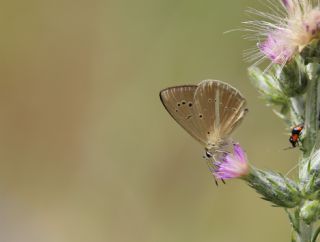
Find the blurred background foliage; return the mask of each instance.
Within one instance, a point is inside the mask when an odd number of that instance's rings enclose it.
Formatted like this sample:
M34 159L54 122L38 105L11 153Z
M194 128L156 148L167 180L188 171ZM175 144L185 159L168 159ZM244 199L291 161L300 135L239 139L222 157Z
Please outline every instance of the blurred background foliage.
M243 39L241 32L222 34L228 30L237 28L248 18L244 10L250 6L265 9L263 5L254 0L221 1L141 0L105 0L78 1L62 0L50 1L46 0L16 1L2 1L0 12L0 24L2 31L0 42L0 111L0 242L165 242L223 242L288 241L291 228L284 212L259 199L257 194L240 181L231 181L217 188L202 158L203 148L174 122L162 106L158 96L159 91L168 86L197 83L202 79L211 78L227 81L238 88L247 97L250 112L234 136L246 150L251 163L260 168L277 170L285 173L294 166L298 155L298 150L283 151L288 145L288 129L258 97L257 91L251 86L246 69L249 64L243 61L242 52L254 44Z

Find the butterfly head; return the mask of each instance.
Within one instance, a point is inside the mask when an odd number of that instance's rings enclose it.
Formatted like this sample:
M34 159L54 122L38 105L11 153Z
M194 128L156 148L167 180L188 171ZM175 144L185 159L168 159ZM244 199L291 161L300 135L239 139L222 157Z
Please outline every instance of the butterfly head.
M214 153L215 152L223 147L228 145L229 143L230 142L224 139L222 139L218 136L215 137L210 139L210 142L207 143L205 147L205 149Z

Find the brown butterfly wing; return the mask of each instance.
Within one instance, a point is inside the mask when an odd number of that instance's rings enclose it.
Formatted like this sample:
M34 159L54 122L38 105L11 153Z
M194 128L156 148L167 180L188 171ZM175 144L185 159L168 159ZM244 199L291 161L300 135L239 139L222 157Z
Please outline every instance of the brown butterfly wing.
M197 124L197 118L194 112L194 94L196 90L197 86L195 85L186 85L182 86L172 87L165 89L160 92L160 98L163 104L171 116L175 119L177 123L181 126L192 136L204 145L207 143L206 136L202 136L202 133Z
M195 92L194 97L195 102L194 111L198 116L196 126L199 126L200 137L206 137L206 144L207 148L211 148L215 146L219 146L228 136L241 121L244 116L246 108L246 101L239 91L228 84L217 80L203 80L198 86Z
M240 92L229 84L223 83L221 81L220 85L220 133L222 137L226 137L231 134L236 127L242 122L243 118L248 111L247 107L246 100Z

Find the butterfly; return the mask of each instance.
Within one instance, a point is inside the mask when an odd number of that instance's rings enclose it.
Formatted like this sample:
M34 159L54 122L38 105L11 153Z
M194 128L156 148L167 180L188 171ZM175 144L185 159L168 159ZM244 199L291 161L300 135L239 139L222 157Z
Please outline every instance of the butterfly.
M226 148L230 143L229 136L241 122L248 110L246 106L246 100L242 94L237 89L226 83L218 80L205 80L196 85L187 85L170 87L160 91L160 98L165 108L177 123L189 133L193 137L203 145L205 149L205 155L208 159L213 158L216 162L219 153L224 153Z

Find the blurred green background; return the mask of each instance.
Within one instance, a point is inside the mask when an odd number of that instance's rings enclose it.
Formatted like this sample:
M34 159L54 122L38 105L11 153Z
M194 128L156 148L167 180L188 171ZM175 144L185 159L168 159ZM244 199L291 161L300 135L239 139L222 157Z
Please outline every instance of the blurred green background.
M222 34L228 30L237 28L248 18L244 10L250 6L264 9L262 5L253 0L221 1L142 0L40 1L14 1L2 1L0 12L1 39L0 78L0 241L9 242L192 242L252 242L289 241L291 228L284 212L259 199L257 194L242 181L234 180L217 188L202 158L203 148L177 125L162 106L158 96L159 91L168 86L197 83L202 79L211 78L227 81L239 89L247 97L250 112L233 136L246 150L251 163L260 168L271 169L285 173L293 167L299 154L297 150L283 151L289 145L287 128L262 101L248 79L246 69L250 64L243 61L242 52L255 44L244 40L241 32Z

